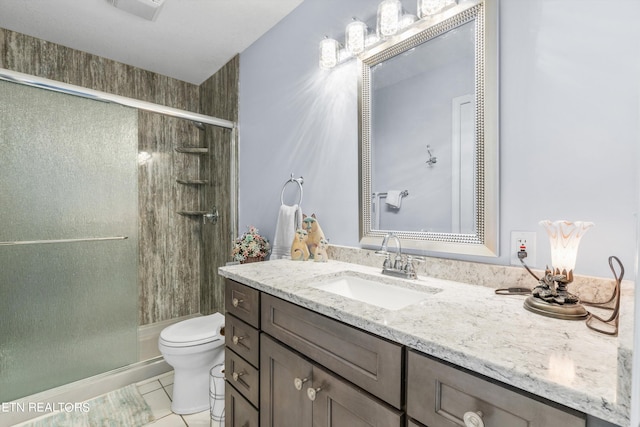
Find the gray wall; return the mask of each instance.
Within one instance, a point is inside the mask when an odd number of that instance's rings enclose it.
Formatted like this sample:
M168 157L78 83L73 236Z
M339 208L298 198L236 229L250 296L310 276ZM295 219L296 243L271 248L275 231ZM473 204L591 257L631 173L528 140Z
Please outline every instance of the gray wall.
M583 238L576 268L578 274L610 277L607 261L609 255L618 255L627 267L627 276L632 276L635 248L635 200L638 192L636 154L639 137L638 118L640 55L640 28L635 21L640 12L640 2L633 0L502 0L500 8L500 258L459 258L507 265L511 230L537 232L537 263L540 268L550 261L548 240L538 222L543 219L589 220L597 225ZM358 247L358 183L356 69L355 60L327 72L318 69L318 42L326 35L342 39L346 25L354 15L371 22L379 2L371 0L308 0L240 55L240 226L255 225L272 238L283 184L291 172L305 177L303 209L306 214L316 213L330 243ZM416 11L414 2L402 1L408 11Z

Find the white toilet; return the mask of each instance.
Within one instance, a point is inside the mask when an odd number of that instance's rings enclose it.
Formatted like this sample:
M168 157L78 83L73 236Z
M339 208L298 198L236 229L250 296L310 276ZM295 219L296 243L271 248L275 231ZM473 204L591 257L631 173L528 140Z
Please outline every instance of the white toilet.
M221 328L224 327L224 316L220 313L215 313L211 315L193 318L179 322L167 327L161 332L159 340L159 349L166 362L174 368L172 411L177 414L189 414L203 411L209 409L209 372L212 367L224 362L224 337L220 333Z

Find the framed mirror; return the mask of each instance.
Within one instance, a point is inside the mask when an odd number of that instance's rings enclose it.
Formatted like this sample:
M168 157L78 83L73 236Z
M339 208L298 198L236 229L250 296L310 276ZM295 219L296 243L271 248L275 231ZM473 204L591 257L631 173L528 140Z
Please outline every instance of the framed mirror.
M360 234L362 247L379 247L385 234L394 233L401 239L403 250L490 256L498 256L498 162L497 7L496 0L470 0L458 5L434 17L414 23L411 28L371 49L360 57L359 97L360 175Z

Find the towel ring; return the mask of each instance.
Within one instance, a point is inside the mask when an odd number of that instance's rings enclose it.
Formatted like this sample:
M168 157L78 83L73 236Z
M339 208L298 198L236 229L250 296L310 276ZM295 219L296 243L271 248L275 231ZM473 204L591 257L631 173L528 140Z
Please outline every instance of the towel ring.
M294 178L292 172L290 179L285 182L282 189L281 194L281 204L284 205L284 194L286 186L290 183L295 183L298 185L299 191L299 197L298 206L300 206L302 201L303 195L303 189L302 185L304 181L304 180L302 176L298 178Z

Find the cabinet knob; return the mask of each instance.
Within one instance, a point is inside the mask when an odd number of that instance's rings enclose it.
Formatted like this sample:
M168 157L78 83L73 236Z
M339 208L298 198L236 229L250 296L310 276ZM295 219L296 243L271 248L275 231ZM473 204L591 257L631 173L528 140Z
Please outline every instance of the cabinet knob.
M303 384L308 381L308 378L301 379L299 378L295 378L294 381L294 385L295 389L299 391L302 390Z
M240 341L244 339L246 337L242 336L238 336L234 335L232 338L232 341L234 345L238 345Z
M245 375L245 372L233 372L232 376L233 380L237 382L241 376Z
M482 419L483 414L481 411L473 412L472 411L464 413L463 418L464 423L465 427L484 427L484 423Z
M320 388L308 388L307 390L307 394L308 398L312 401L315 401L317 394L318 393L323 389L319 387Z
M244 300L236 298L233 298L232 300L232 304L234 307L238 307L239 304L244 302Z

